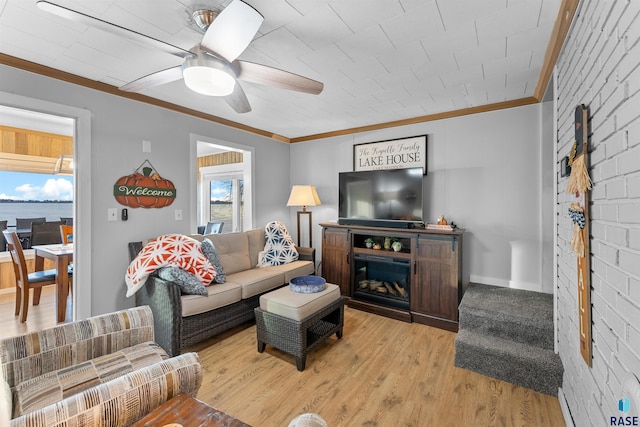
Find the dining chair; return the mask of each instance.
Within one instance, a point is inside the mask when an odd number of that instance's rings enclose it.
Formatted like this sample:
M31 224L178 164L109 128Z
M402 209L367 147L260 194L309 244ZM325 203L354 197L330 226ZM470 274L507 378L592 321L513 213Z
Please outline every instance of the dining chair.
M60 233L61 239L63 244L68 244L73 242L73 235L74 229L73 225L67 225L63 224L61 225L60 226Z
M39 217L35 218L16 218L16 230L19 236L23 249L29 249L31 246L30 232L24 232L24 230L31 230L31 226L33 222L42 222L46 221L46 217ZM23 230L23 233L20 232Z
M0 237L0 252L6 251L6 241L3 234ZM4 221L0 221L0 232L1 232L7 229L7 220L2 220Z
M223 229L224 222L208 222L205 228L205 232L204 233L205 235L212 234L220 234L222 231L222 227Z
M2 233L7 242L8 247L14 266L16 289L15 316L20 315L20 322L24 323L27 318L30 289L34 289L33 304L35 306L39 304L42 287L48 285L56 284L56 269L45 270L31 273L28 272L22 246L17 234L15 231L4 230Z
M60 231L60 226L65 224L61 221L51 221L47 222L33 222L31 226L31 247L38 245L55 244L61 244L62 242Z
M60 221L63 221L65 225L68 225L73 226L74 224L74 218L72 217L60 217Z
M63 244L68 244L73 242L73 235L74 229L73 225L68 225L62 224L64 225L60 225L60 233ZM69 291L72 292L73 290L73 264L68 265L69 281Z

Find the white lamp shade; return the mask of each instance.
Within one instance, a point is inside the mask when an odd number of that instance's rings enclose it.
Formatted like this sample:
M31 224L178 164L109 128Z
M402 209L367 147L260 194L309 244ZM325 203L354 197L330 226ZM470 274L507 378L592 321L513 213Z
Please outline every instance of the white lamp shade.
M319 197L314 185L293 185L290 196L286 206L316 206L321 204Z

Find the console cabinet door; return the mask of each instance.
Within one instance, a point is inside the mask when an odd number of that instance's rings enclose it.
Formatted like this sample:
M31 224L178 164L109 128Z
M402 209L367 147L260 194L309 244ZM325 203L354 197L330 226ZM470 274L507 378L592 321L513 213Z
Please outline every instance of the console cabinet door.
M323 230L322 255L322 277L329 283L333 283L339 285L342 295L350 296L350 266L349 262L350 250L350 233L348 229L330 228L325 227Z
M418 236L416 240L416 247L414 251L414 267L411 290L411 311L417 313L457 322L458 318L459 288L459 251L458 239L454 236Z

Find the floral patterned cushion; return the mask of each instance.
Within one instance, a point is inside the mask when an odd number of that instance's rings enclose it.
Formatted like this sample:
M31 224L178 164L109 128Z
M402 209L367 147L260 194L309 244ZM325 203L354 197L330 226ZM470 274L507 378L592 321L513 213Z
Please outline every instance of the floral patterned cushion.
M265 227L265 246L263 251L259 253L258 260L258 267L274 266L286 264L297 260L299 256L294 243L285 226L281 221L271 221Z
M182 294L191 295L208 295L205 285L194 275L177 267L173 267L163 267L157 270L157 275L162 279L175 283L181 290Z
M201 247L202 251L214 268L216 272L214 282L221 284L226 282L226 274L224 270L216 249L213 243L208 238L204 238L201 243Z

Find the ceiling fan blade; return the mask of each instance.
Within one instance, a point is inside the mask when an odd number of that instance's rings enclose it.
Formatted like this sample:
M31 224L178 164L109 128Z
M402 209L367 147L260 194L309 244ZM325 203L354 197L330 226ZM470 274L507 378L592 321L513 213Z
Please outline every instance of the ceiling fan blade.
M271 86L284 89L312 94L320 94L324 87L323 83L286 71L260 64L239 60L232 62L232 67L236 74L238 79L254 83Z
M47 1L41 0L36 3L40 9L45 11L79 23L103 30L110 33L114 33L133 41L146 46L150 46L176 56L183 58L191 54L191 52L140 33L80 12Z
M139 92L146 89L168 83L178 80L183 78L182 69L182 65L173 67L147 75L124 85L119 88L121 90L131 92Z
M201 44L206 48L222 56L230 62L234 61L247 47L257 32L263 21L264 17L256 10L251 6L239 0L233 0L213 21L207 30L204 36Z
M251 111L251 107L244 91L237 80L233 91L230 95L224 97L224 99L230 107L231 106L238 114L246 113Z

